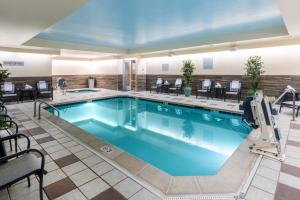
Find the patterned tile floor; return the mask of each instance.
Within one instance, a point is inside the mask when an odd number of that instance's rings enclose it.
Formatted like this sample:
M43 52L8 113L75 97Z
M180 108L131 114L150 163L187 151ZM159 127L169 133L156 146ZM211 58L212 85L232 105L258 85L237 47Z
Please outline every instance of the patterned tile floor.
M281 165L278 181L275 197L276 200L287 200L285 199L294 200L300 200L300 123L291 123L290 128L289 134L287 139L285 152L286 156L285 161Z
M44 187L44 193L45 199L70 200L83 200L87 199L98 200L123 200L127 199L134 200L156 200L161 199L127 176L120 171L109 164L97 155L78 143L55 127L43 120L36 122L19 109L14 108L9 110L14 118L20 125L20 132L30 136L31 144L31 148L42 150L46 158L46 163L45 167L48 172L45 176ZM14 185L7 190L0 191L0 200L30 200L39 199L38 190L38 179L32 176L32 187L27 187L27 181L22 181ZM25 148L26 142L23 138L18 141L20 149ZM6 149L9 150L8 143Z
M20 132L27 134L30 138L32 147L43 151L46 156L46 169L49 173L45 176L44 199L75 200L87 199L102 200L121 200L125 199L136 200L144 200L161 199L117 169L112 166L96 154L74 140L65 133L43 119L39 121L32 118L32 103L23 103L25 104L10 105L8 109L20 126ZM271 199L282 200L300 200L300 120L290 123L290 110L283 110L283 114L280 115L279 122L283 137L282 142L282 146L285 150L286 158L283 164L277 161L266 157L263 157L246 193L244 199L251 200L267 200ZM27 181L22 181L5 190L0 190L0 200L30 200L38 199L38 179L32 176L32 187L27 187ZM19 148L25 148L25 140L19 140ZM64 100L69 100L64 96ZM233 102L232 106L237 106Z

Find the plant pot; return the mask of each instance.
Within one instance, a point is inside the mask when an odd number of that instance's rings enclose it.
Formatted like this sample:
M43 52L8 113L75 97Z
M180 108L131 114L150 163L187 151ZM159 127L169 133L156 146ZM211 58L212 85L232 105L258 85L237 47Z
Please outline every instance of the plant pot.
M95 85L95 79L88 79L88 85L89 89L93 89Z
M191 95L191 88L189 87L185 88L184 89L184 94L187 98L188 97Z

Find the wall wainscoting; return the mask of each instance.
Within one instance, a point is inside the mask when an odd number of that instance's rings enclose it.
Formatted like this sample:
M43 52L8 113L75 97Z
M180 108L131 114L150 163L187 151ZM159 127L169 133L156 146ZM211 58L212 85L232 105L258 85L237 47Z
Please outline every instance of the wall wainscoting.
M293 75L295 76L287 75L266 75L262 77L261 89L264 91L264 95L273 96L279 96L283 89L288 85L290 85L296 89L300 88L300 75ZM223 85L229 86L229 82L232 80L242 80L242 96L245 97L250 87L249 79L247 77L240 75L193 75L192 81L193 87L193 94L195 94L198 85L200 81L206 79L210 79ZM146 90L150 90L151 85L155 84L158 77L162 78L169 81L169 82L174 83L177 78L182 78L182 75L163 75L159 74L155 75L149 75L149 73L146 77Z
M122 79L121 75L94 75L92 76L96 78L96 83L95 87L100 88L115 90L119 90L121 87L122 83ZM88 79L89 75L53 75L52 78L53 85L57 85L57 79L60 77L62 77L67 81L69 90L70 89L83 88L87 88L88 86Z
M146 90L146 86L147 76L145 75L137 75L136 80L136 85L135 90L138 91L144 91Z

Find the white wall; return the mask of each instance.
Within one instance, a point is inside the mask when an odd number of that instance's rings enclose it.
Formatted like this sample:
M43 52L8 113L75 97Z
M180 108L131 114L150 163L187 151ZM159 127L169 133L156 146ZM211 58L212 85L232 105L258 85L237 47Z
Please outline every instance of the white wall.
M196 67L195 74L214 75L240 75L244 74L244 67L247 60L250 56L261 56L265 66L266 75L300 75L300 45L295 46L288 46L278 47L264 48L244 50L238 50L234 52L226 51L220 52L206 53L187 55L168 57L150 58L144 59L146 63L146 68L147 74L181 74L180 70L182 66L182 61L191 58ZM214 65L212 70L203 70L203 58L208 56L213 58ZM162 72L162 64L169 64L169 72Z
M104 74L110 75L115 74L119 74L120 70L120 60L114 60L93 61L89 61L61 60L53 60L52 63L52 74L55 75L83 75Z
M300 45L293 46L289 46L265 48L242 50L238 50L234 52L226 51L222 52L206 53L168 57L161 57L142 59L137 59L137 74L181 74L180 70L182 66L182 61L188 59L192 59L196 66L195 74L220 75L240 75L244 74L244 67L248 58L255 55L262 56L263 61L265 64L266 75L300 75ZM11 77L49 76L54 75L82 75L105 74L111 75L116 74L121 74L122 70L123 60L115 59L116 60L90 61L53 60L52 57L48 55L24 53L0 52L0 62L5 61L23 61L25 66L12 66L8 68L11 73ZM202 65L203 57L207 56L212 56L214 60L214 68L211 70L204 70ZM162 72L162 64L165 64L168 63L170 67L168 72Z
M20 61L24 62L24 66L3 66L3 68L8 69L11 74L10 76L13 77L25 77L46 76L50 76L52 75L51 68L51 61L52 59L50 55L37 54L27 53L2 52L1 52L0 50L0 64L4 61Z

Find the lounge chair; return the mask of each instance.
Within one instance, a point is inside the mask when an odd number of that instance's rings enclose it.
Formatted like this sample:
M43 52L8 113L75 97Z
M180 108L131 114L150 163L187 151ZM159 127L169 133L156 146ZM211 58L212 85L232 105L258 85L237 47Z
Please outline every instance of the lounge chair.
M31 184L30 181L30 175L37 175L39 178L39 188L40 200L43 200L43 175L47 173L44 169L45 163L45 159L43 154L38 150L34 149L30 149L30 142L29 138L25 135L21 134L17 134L1 138L0 137L0 142L4 142L5 140L16 139L20 137L25 137L27 141L27 149L23 151L17 152L14 154L0 158L0 190L9 187L14 184L23 179L27 178L29 188Z
M241 89L242 85L241 81L237 80L232 80L234 81L231 81L229 86L229 90L225 92L224 97L224 102L226 99L228 94L229 95L233 95L237 96L238 102L240 102L241 96Z
M37 82L37 98L44 97L42 96L47 96L53 99L53 89L50 84L51 83L47 83L47 81L41 81Z
M182 90L183 82L181 78L177 78L175 82L174 87L169 87L168 90L169 94L170 92L172 93L176 93L177 97L178 96L180 91Z
M156 85L151 86L150 91L151 94L152 90L155 90L158 94L158 92L162 92L162 87L164 82L162 78L158 78L156 82Z
M14 83L10 82L5 82L1 85L2 97L2 98L4 101L9 100L14 100L18 102L19 104L19 96L18 91Z
M196 93L196 97L197 99L200 93L206 93L207 97L208 100L209 96L212 97L212 85L213 85L211 80L210 79L206 79L202 81L201 81Z
M281 112L282 107L293 108L293 101L285 101L281 103L280 106L279 112ZM297 118L299 113L300 107L300 101L295 101L296 116Z

